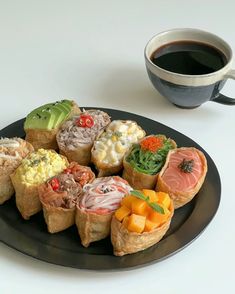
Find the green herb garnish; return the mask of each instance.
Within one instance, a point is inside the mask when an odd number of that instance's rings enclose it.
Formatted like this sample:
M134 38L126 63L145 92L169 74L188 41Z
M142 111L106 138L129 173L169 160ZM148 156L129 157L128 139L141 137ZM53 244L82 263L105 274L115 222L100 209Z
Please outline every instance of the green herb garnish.
M194 162L193 158L192 160L187 160L184 158L183 160L178 166L182 172L187 173L191 173L193 170Z
M154 202L150 202L149 197L144 195L143 193L137 190L133 190L129 192L132 193L130 194L138 198L147 202L147 203L152 209L161 214L165 214L164 209L159 205L155 202L154 204Z
M118 137L121 137L122 136L122 132L118 131L115 131L114 134L115 135Z

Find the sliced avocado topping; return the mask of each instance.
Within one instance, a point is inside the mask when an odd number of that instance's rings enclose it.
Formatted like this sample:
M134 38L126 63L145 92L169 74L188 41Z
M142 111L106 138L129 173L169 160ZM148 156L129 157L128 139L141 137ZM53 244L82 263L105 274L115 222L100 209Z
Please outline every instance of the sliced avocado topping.
M42 106L35 109L27 115L24 125L25 130L26 129L43 129L50 130L55 128L65 120L68 116L71 110L72 106L72 101L68 100L60 100L62 101L57 101L53 103L46 104Z

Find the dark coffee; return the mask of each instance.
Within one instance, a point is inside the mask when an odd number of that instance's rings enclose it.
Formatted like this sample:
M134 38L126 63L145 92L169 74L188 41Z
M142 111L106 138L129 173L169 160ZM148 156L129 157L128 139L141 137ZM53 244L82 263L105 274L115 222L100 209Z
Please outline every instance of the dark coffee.
M159 48L152 54L151 59L152 62L163 69L173 72L181 74L192 75L200 75L212 73L224 67L227 62L225 55L221 51L216 48L206 44L192 41L181 41L170 43Z

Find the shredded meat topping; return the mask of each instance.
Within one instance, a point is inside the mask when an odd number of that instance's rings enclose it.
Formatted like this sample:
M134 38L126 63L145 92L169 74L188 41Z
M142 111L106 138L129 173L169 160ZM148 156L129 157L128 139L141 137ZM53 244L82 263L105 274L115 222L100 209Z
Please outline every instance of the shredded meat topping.
M9 174L13 172L20 164L23 158L27 156L29 153L33 151L33 147L23 139L14 137L16 138L11 139L7 138L0 138L0 175L8 173Z
M80 184L74 180L74 178L72 174L63 174L63 173L55 177L58 181L59 182L59 186L58 190L54 191L51 184L51 179L47 182L45 190L41 196L42 199L45 204L47 204L51 206L58 207L67 208L67 209L75 207L78 197L81 193L82 192L82 188Z
M94 179L95 175L89 167L82 166L75 162L71 162L69 166L60 174L54 177L47 181L47 183L42 185L39 191L39 196L43 203L47 204L54 207L60 207L69 209L75 207L78 201L79 196L82 192L82 188L85 184L89 183Z
M70 120L67 121L62 125L60 130L57 135L57 141L60 148L62 149L66 148L71 150L75 149L79 146L85 144L92 144L96 137L110 122L110 118L107 113L99 110L88 110L81 113L82 115L87 114L92 117L94 121L94 125L91 127L79 127L76 123L80 116L75 116Z

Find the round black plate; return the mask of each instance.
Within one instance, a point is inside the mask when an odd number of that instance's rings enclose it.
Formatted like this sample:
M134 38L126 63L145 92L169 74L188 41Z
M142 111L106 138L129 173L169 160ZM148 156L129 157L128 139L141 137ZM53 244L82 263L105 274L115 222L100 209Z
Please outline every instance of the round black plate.
M172 138L176 141L179 147L184 146L193 146L203 151L208 161L208 172L204 183L200 191L190 203L175 211L170 228L165 236L159 243L144 251L122 257L114 257L112 250L112 246L109 238L101 241L92 243L89 248L85 248L81 245L79 236L75 226L62 232L55 234L49 234L45 225L42 213L38 213L27 221L23 220L16 208L14 197L4 204L0 206L0 239L7 245L35 258L54 264L83 269L102 270L115 270L132 268L141 266L160 261L178 252L188 245L203 231L213 218L218 208L220 200L221 188L220 178L216 166L210 157L199 145L189 138L169 127L147 118L127 112L103 108L103 110L109 114L112 119L127 119L136 121L148 134L155 134L160 133ZM21 119L0 131L0 137L14 137L12 136L24 137L23 123L25 119Z

